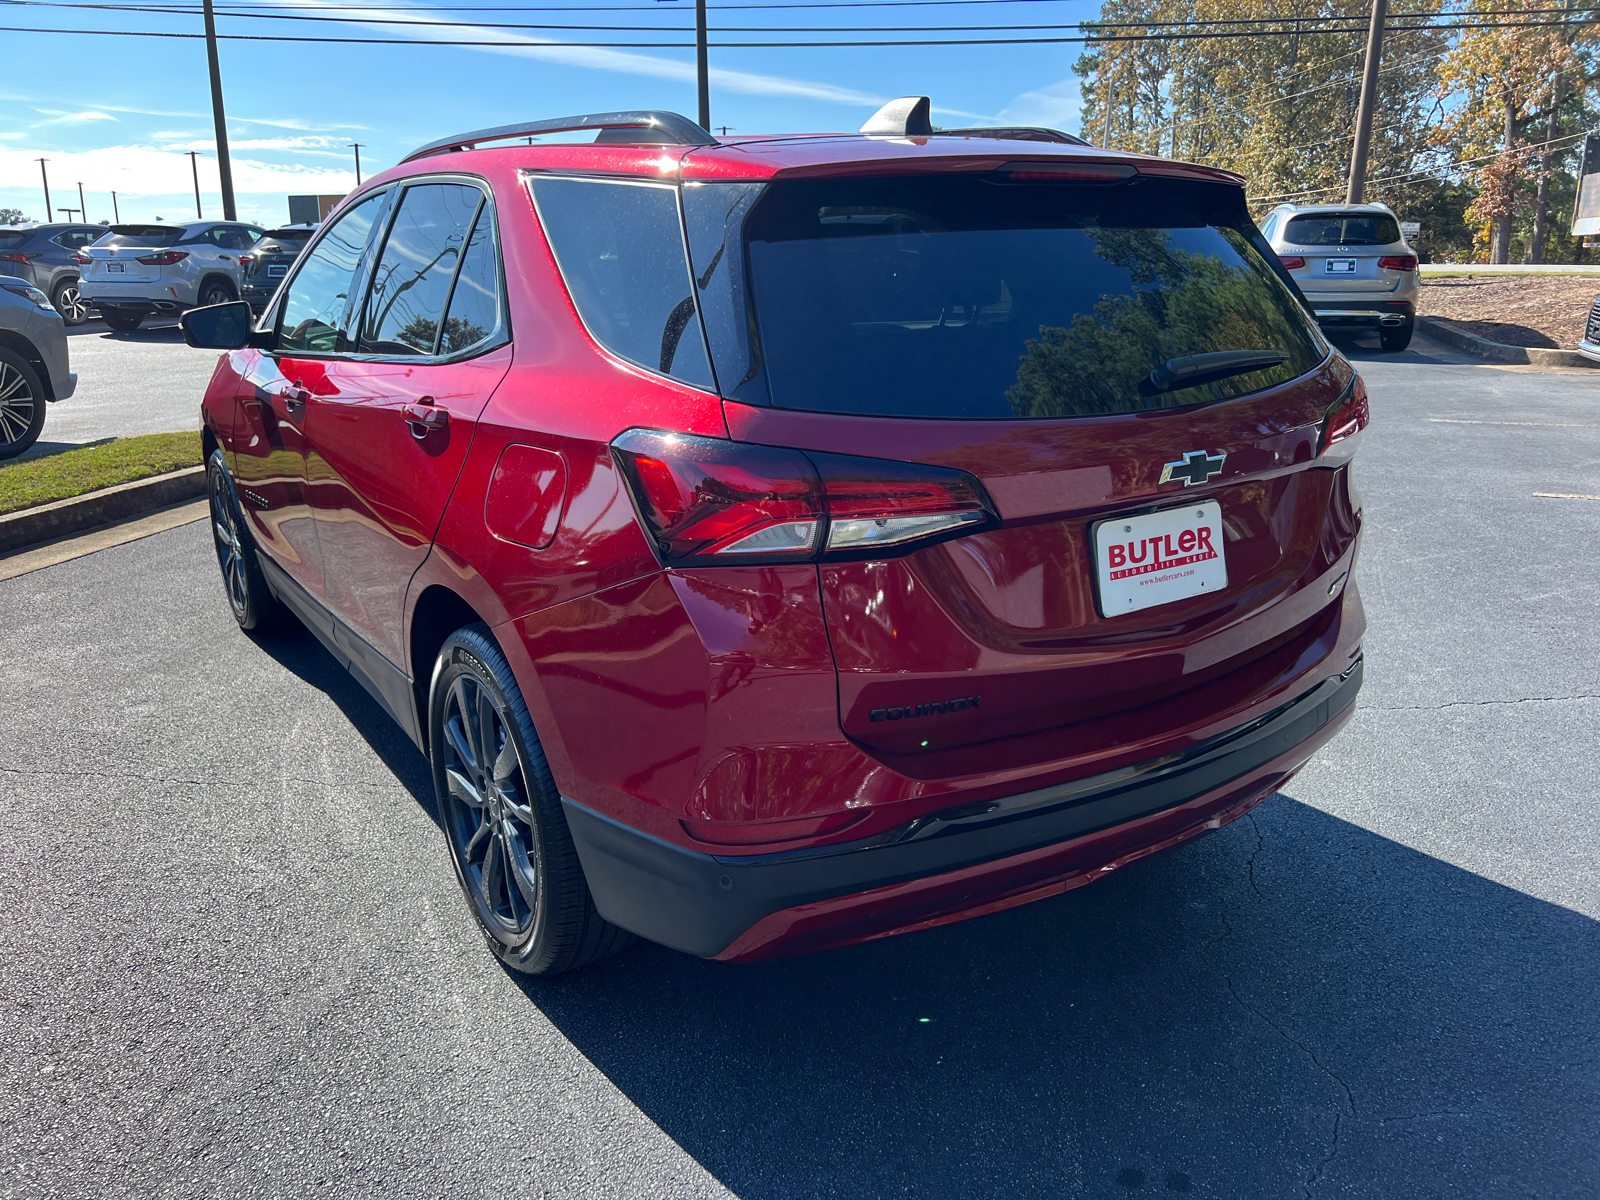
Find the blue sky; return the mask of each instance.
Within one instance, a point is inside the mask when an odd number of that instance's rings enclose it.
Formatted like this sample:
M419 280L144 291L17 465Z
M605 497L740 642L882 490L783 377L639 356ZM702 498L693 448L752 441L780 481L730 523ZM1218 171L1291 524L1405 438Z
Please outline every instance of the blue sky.
M267 223L286 221L288 193L342 193L356 184L349 142L360 141L365 175L392 164L415 146L451 132L579 112L655 107L695 115L693 52L673 49L600 50L533 43L531 39L674 41L693 35L545 33L456 28L441 36L506 40L495 48L222 42L220 53L240 217ZM44 206L38 158L46 157L54 206L75 205L81 180L91 221L112 218L111 190L116 189L121 220L188 219L195 214L188 149L199 150L204 215L221 216L203 40L6 32L6 69L0 77L0 204L40 218ZM887 97L930 94L937 124L951 126L989 118L1077 130L1078 92L1071 68L1080 45L716 50L711 51L713 123L741 133L855 129ZM1034 24L1088 19L1099 11L1095 0L1015 0L1011 2L861 9L711 10L712 42L718 24L754 26ZM3 25L201 33L201 17L6 4ZM436 20L693 25L691 0L667 0L648 11L581 13L451 12ZM219 33L288 32L323 36L438 37L418 26L311 23L219 17ZM374 7L371 15L428 16ZM321 0L294 0L300 13ZM727 39L756 40L764 35L726 34Z

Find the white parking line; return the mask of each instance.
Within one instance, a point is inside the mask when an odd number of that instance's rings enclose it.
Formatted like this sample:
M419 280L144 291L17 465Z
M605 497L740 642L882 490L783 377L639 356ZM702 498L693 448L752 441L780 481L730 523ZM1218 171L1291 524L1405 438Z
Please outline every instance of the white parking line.
M1477 420L1432 418L1426 419L1433 423L1445 423L1508 426L1522 426L1564 428L1600 428L1600 424L1586 423L1561 423Z
M1537 498L1553 498L1600 501L1600 495L1569 494L1557 493L1532 493Z

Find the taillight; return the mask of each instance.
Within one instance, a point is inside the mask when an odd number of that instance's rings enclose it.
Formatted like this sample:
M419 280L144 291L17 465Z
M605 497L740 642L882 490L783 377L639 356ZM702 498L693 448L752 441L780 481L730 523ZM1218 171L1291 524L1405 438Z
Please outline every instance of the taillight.
M1359 443L1361 434L1370 422L1370 404L1364 382L1357 373L1340 398L1329 409L1324 420L1318 448L1318 460L1327 465L1338 465L1351 460Z
M32 259L39 256L35 253L31 254L27 253L11 253L9 254L0 254L0 261L12 262L22 264L26 264Z
M1378 261L1379 268L1407 272L1415 270L1419 262L1415 255L1390 255L1380 257Z
M163 266L175 264L188 256L188 252L169 250L136 257L139 263L147 265Z
M642 521L665 565L789 562L880 557L992 525L997 521L978 480L960 470L853 456L809 452L649 430L630 430L613 441L613 449Z
M92 264L93 260L91 257L81 252L74 255L77 264L81 266L87 266Z
M240 255L238 261L241 266L247 266L253 262L253 255Z
M1280 260L1283 266L1287 269L1299 269L1305 267L1305 261L1303 257L1297 256L1280 256Z

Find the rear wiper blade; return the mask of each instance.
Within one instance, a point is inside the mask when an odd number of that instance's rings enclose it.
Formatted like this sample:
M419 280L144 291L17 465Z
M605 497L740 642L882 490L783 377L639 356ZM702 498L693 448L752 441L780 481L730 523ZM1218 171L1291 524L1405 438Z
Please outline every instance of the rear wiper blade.
M1151 395L1210 382L1278 365L1291 358L1287 352L1275 350L1238 350L1189 355L1175 358L1154 369L1138 387L1142 394Z

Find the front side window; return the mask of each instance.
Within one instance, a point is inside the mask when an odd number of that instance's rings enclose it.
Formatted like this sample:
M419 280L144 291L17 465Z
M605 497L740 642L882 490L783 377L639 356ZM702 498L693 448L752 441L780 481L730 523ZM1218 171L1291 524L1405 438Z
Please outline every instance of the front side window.
M434 354L450 290L483 195L477 187L454 183L427 183L406 188L374 271L362 328L361 353L412 356Z
M546 234L575 306L594 338L620 357L709 391L714 387L695 302L693 284L686 256L676 187L535 175L530 184Z
M286 353L334 353L350 349L346 320L350 296L363 251L387 195L380 192L357 204L337 220L304 259L301 268L290 282L279 309L279 351Z
M1371 213L1332 213L1295 216L1288 221L1284 238L1285 243L1300 246L1347 246L1387 245L1401 241L1397 220L1385 214Z
M983 419L1056 418L1180 407L1252 392L1288 381L1316 367L1327 351L1294 297L1269 264L1237 190L1219 185L1140 178L1112 185L1010 183L1002 178L947 176L776 181L755 206L745 226L753 304L771 402L779 407L869 415ZM1217 379L1200 373L1194 356L1229 351L1259 351L1269 366ZM1188 373L1157 372L1172 360L1187 360Z

